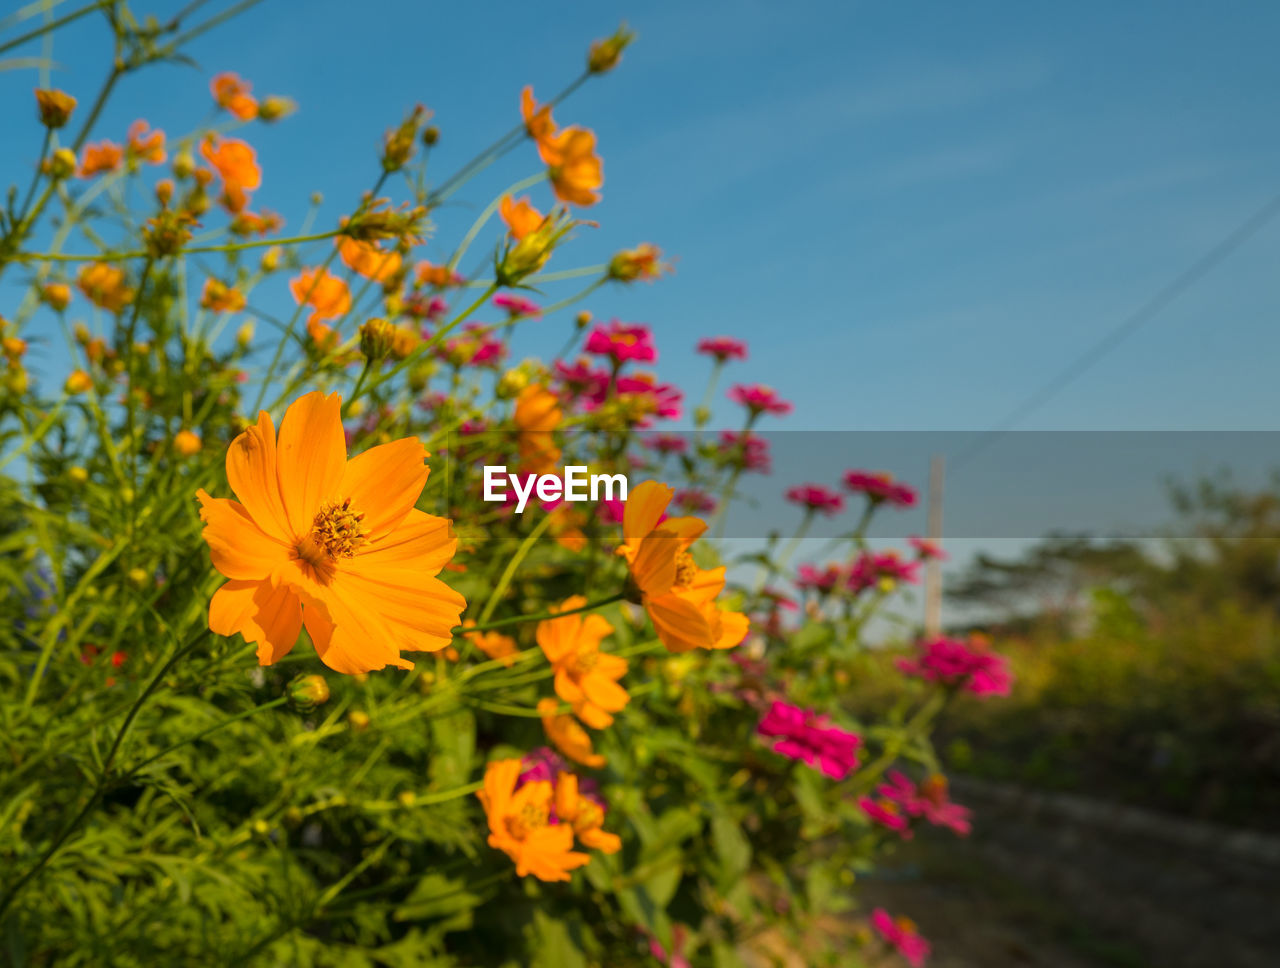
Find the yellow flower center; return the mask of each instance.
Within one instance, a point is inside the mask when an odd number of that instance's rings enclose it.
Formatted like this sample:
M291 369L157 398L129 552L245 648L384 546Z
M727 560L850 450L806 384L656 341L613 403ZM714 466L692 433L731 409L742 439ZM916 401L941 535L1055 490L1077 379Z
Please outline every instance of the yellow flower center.
M512 814L505 817L505 824L510 835L517 840L524 840L535 830L547 826L549 819L548 805L530 802L525 804L518 813Z
M576 654L573 659L572 672L578 675L585 675L594 670L598 663L599 653L593 650L588 651L584 650Z
M676 558L676 573L674 586L678 588L685 588L692 584L697 575L698 569L689 551L681 551Z
M350 497L341 502L328 502L315 516L310 539L331 558L348 558L353 556L358 548L366 542L367 536L361 524L364 515L350 510Z

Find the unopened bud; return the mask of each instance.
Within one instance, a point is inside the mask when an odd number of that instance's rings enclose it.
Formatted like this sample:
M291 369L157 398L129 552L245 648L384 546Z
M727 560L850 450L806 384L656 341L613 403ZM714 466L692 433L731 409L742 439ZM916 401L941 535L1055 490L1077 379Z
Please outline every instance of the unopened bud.
M76 171L77 163L75 152L68 148L59 148L51 157L49 169L51 175L57 179L64 179L69 177Z
M359 710L355 710L348 714L348 722L351 729L357 732L364 732L370 727L371 719L367 713Z
M36 89L35 94L41 121L49 130L62 128L69 120L77 104L76 98L56 89Z
M288 687L288 693L289 699L294 708L300 710L308 710L313 709L327 702L330 697L330 690L326 680L321 675L312 674L298 676L291 681Z

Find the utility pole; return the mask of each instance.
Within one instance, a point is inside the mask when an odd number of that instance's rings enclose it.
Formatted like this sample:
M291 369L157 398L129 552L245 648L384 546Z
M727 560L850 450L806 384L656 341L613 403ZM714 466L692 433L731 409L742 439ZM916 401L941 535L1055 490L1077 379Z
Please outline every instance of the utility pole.
M928 540L940 544L942 536L944 472L944 456L935 454L931 459L929 481L927 519ZM925 605L924 630L926 638L933 638L941 634L941 561L936 558L931 558L925 562Z

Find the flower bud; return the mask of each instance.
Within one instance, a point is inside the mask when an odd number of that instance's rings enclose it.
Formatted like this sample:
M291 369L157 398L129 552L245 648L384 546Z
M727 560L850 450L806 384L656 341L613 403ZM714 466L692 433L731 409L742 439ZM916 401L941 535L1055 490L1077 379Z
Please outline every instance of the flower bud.
M140 588L144 587L150 583L150 573L140 567L130 569L127 576L132 584Z
M281 252L280 248L276 246L272 246L264 253L260 264L262 271L267 272L275 271L279 265L281 257Z
M27 349L27 345L26 341L16 337L7 337L0 341L0 350L2 350L5 357L12 363L17 363L25 353Z
M529 375L519 368L509 370L501 377L496 388L496 394L499 399L510 399L519 395L529 384Z
M41 294L44 302L52 308L60 312L66 309L71 299L71 291L68 285L60 283L51 283L44 286Z
M253 322L246 322L241 325L237 331L236 337L237 345L242 349L247 349L251 343L254 335L255 328Z
M421 138L424 145L428 147L434 146L438 141L440 132L438 127L433 125L424 128Z
M78 369L70 374L65 382L64 387L65 392L73 395L83 393L91 389L93 385L93 381L89 374L82 370Z
M624 22L612 36L593 43L590 48L587 63L589 72L595 74L604 73L613 69L619 61L623 51L635 38L634 32L630 31Z
M89 477L88 471L84 467L78 466L74 466L68 469L68 478L75 484L82 485L88 481Z
M52 130L61 128L68 122L77 103L77 99L59 90L53 89L36 89L35 94L42 124Z
M577 329L581 330L586 328L592 321L592 315L589 311L583 310L577 313L575 317L575 325Z
M200 452L202 448L202 440L198 435L188 429L182 429L173 438L173 448L178 455L184 457L190 457Z
M290 98L276 95L272 95L263 99L259 104L258 113L259 120L270 123L289 116L297 110L297 104Z
M288 690L289 699L294 708L301 711L313 709L327 702L330 697L330 689L324 677L315 674L297 676L289 683Z
M412 808L415 804L417 799L415 791L406 790L400 792L397 796L397 800L404 808Z
M175 176L179 179L183 179L191 177L196 169L196 163L192 154L186 150L178 151L174 156L172 166L172 170Z
M50 160L49 171L52 176L57 179L69 178L77 169L77 160L74 151L68 148L61 148L54 152Z
M367 713L356 709L348 714L348 722L351 729L357 732L364 732L370 727L371 719Z
M385 358L391 352L395 339L394 326L381 318L374 318L367 321L359 327L360 347L362 353L370 362L375 362Z
M155 192L157 199L163 207L168 207L174 191L174 182L168 179L163 179L158 181L155 187Z

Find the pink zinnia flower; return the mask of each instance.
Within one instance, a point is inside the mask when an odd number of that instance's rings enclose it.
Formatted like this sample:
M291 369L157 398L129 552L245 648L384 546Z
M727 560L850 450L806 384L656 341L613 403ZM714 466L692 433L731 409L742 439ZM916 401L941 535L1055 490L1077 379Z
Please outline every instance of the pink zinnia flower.
M857 750L861 742L859 735L828 725L827 717L819 717L813 711L775 700L757 727L760 736L780 738L773 746L774 751L791 759L800 760L837 780L843 779L858 765Z
M913 968L921 968L931 951L930 945L919 933L913 921L903 917L893 918L882 908L877 908L872 912L871 923L884 940L899 952Z
M683 393L672 384L659 384L651 373L637 373L630 376L619 376L616 381L615 388L619 397L628 396L637 401L641 409L657 417L668 419L677 419L682 414ZM635 425L641 428L649 426L653 421L647 416L639 420Z
M948 556L939 543L927 538L913 536L908 538L908 543L917 551L918 557L922 560L938 560L943 561L947 560Z
M673 434L656 434L642 438L643 445L662 454L682 454L686 452L688 447L688 441L683 437Z
M639 324L625 324L615 320L605 326L597 325L589 334L584 348L587 353L609 356L618 364L627 361L646 362L654 362L657 358L657 351L653 342L651 330L646 326Z
M701 490L693 489L685 489L675 491L673 503L682 510L689 514L710 513L716 509L717 503L715 498Z
M834 515L843 509L844 503L843 498L834 491L817 484L805 484L792 487L786 493L786 498L791 501L803 505L809 512L820 512L827 515Z
M720 455L730 463L747 471L756 471L768 474L771 470L771 460L768 441L749 432L738 433L731 431L722 431L720 437Z
M899 833L904 840L913 837L909 818L900 804L889 798L876 799L869 797L861 797L858 802L862 810L874 821L886 827Z
M949 800L948 785L945 777L935 774L916 784L899 771L890 771L887 776L889 782L881 785L877 790L882 796L899 804L908 815L914 817L923 817L931 824L950 828L959 835L966 836L971 832L970 810Z
M895 481L892 475L886 472L873 472L850 470L844 476L844 483L847 489L856 493L864 493L874 504L884 502L899 507L913 507L917 502L917 492L908 485Z
M530 300L523 297L507 293L502 293L492 298L492 303L495 307L505 310L512 319L523 317L541 317L541 307Z
M729 399L748 408L752 416L765 412L777 415L789 414L793 408L792 403L781 399L773 388L762 384L739 384L731 388L728 393Z
M894 549L879 553L864 552L855 560L851 567L847 582L849 589L856 593L875 587L884 581L897 582L918 583L919 561L904 561Z
M842 576L840 568L834 564L829 564L821 568L808 564L802 564L797 569L796 586L803 590L812 589L827 593L831 592L839 582Z
M940 683L948 687L964 689L978 696L1009 694L1013 680L1006 658L990 651L984 639L973 639L967 641L941 637L919 644L919 653L915 659L901 658L897 661L898 668L905 674Z
M699 341L696 348L696 352L714 357L718 363L722 363L731 358L745 361L747 357L747 344L743 341L723 336L719 337L705 338Z
M564 392L570 398L581 400L591 405L597 405L606 398L611 374L606 370L592 367L588 359L581 356L574 364L568 365L562 362L555 362L555 376Z

